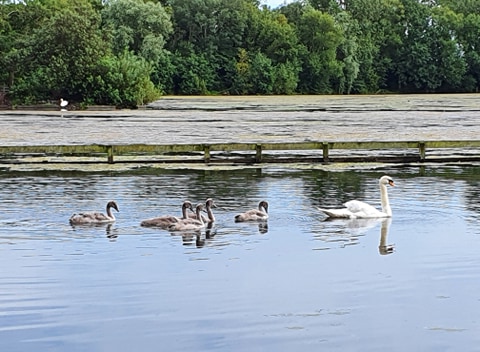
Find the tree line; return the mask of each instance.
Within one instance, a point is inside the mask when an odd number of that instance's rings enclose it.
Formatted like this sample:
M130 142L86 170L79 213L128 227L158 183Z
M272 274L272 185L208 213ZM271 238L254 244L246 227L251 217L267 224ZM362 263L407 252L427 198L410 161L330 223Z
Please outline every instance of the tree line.
M256 0L32 0L15 1L0 0L0 87L8 87L8 100L14 104L50 101L63 97L82 104L105 104L123 107L133 107L153 101L163 94L203 95L208 94L337 94L477 92L480 84L480 0L299 0L273 9Z

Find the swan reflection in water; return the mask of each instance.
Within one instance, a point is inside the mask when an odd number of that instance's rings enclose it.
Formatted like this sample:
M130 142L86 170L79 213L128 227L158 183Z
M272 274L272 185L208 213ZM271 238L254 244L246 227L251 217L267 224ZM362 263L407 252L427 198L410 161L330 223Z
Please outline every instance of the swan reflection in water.
M217 229L216 231L216 227L214 227L214 222L208 222L205 231L205 238L208 239L214 239L212 238L216 235Z
M70 225L74 231L79 231L83 232L86 230L97 229L104 228L106 237L112 242L115 241L118 237L118 227L113 227L114 223L90 223L88 224L80 224L82 225L74 224L70 224Z
M363 219L359 218L353 219L348 219L328 218L323 221L328 222L345 223L345 233L351 236L348 237L357 238L363 235L370 230L381 224L380 229L380 242L378 247L380 255L387 255L393 253L395 250L395 245L387 243L388 234L392 219L390 218L375 218Z
M264 234L268 233L269 225L267 221L260 221L256 222L243 222L241 226L244 227L248 228L252 228L252 230L247 231L251 234L254 234L253 229L255 227L257 227L260 234Z
M209 222L206 226L205 231L205 236L203 237L201 233L197 233L196 236L195 244L197 248L202 248L212 240L213 240L217 232L213 222ZM184 241L184 244L191 244L189 243L185 243Z
M118 237L118 228L116 228L112 229L113 224L111 223L109 223L106 227L106 237L112 242L116 241L116 240Z
M268 231L268 223L266 222L262 222L264 223L259 223L258 225L258 229L259 233L264 234L266 234Z
M379 247L379 253L382 255L387 255L393 253L395 250L395 245L393 244L387 244L387 239L391 222L391 218L387 218L382 220L381 227L381 233Z
M212 241L217 233L217 229L214 222L210 222L205 225L204 232L204 236L202 229L193 230L177 231L170 231L171 236L181 236L183 245L188 246L195 244L197 248L202 248L211 241Z

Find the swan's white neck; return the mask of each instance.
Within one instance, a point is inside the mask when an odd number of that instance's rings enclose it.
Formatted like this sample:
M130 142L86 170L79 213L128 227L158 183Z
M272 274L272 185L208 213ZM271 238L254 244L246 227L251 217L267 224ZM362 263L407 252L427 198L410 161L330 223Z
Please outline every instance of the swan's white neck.
M392 215L392 211L389 202L387 187L386 185L381 183L380 186L381 199L381 203L382 211L389 217L393 216Z

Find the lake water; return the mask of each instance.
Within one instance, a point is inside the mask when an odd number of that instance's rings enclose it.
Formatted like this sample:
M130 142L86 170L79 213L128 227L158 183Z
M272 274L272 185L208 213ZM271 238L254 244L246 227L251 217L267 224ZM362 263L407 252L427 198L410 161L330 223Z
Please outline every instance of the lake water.
M480 351L480 204L480 167L461 166L385 168L349 171L301 170L273 168L232 170L168 170L143 168L135 171L86 172L0 172L0 351L7 351L251 351ZM188 199L195 203L204 201L208 196L216 200L216 225L207 233L182 235L139 226L140 220L162 214L179 214L182 201ZM379 208L378 177L388 173L397 183L389 192L393 213L391 221L358 222L342 220L326 222L315 206L335 207L352 198L366 200ZM73 212L103 209L110 199L116 200L120 210L113 226L72 227L67 220ZM236 213L256 206L262 198L270 202L268 226L233 222Z

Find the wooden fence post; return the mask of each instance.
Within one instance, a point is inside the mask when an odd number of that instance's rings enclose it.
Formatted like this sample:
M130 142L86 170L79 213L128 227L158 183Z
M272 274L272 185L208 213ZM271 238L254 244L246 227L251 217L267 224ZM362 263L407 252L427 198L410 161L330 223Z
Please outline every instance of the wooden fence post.
M323 161L324 163L328 163L329 161L329 146L328 142L324 142L322 143L323 149Z
M211 156L210 153L210 147L209 145L205 145L203 146L204 152L204 161L205 163L209 163L210 161Z
M256 146L256 150L255 161L256 163L260 163L262 159L262 146L261 144L257 144Z
M113 164L114 162L114 158L113 147L112 145L109 145L105 148L107 148L107 154L108 162L109 164Z
M419 147L420 159L422 161L425 161L426 155L426 149L425 142L422 141L418 143Z

